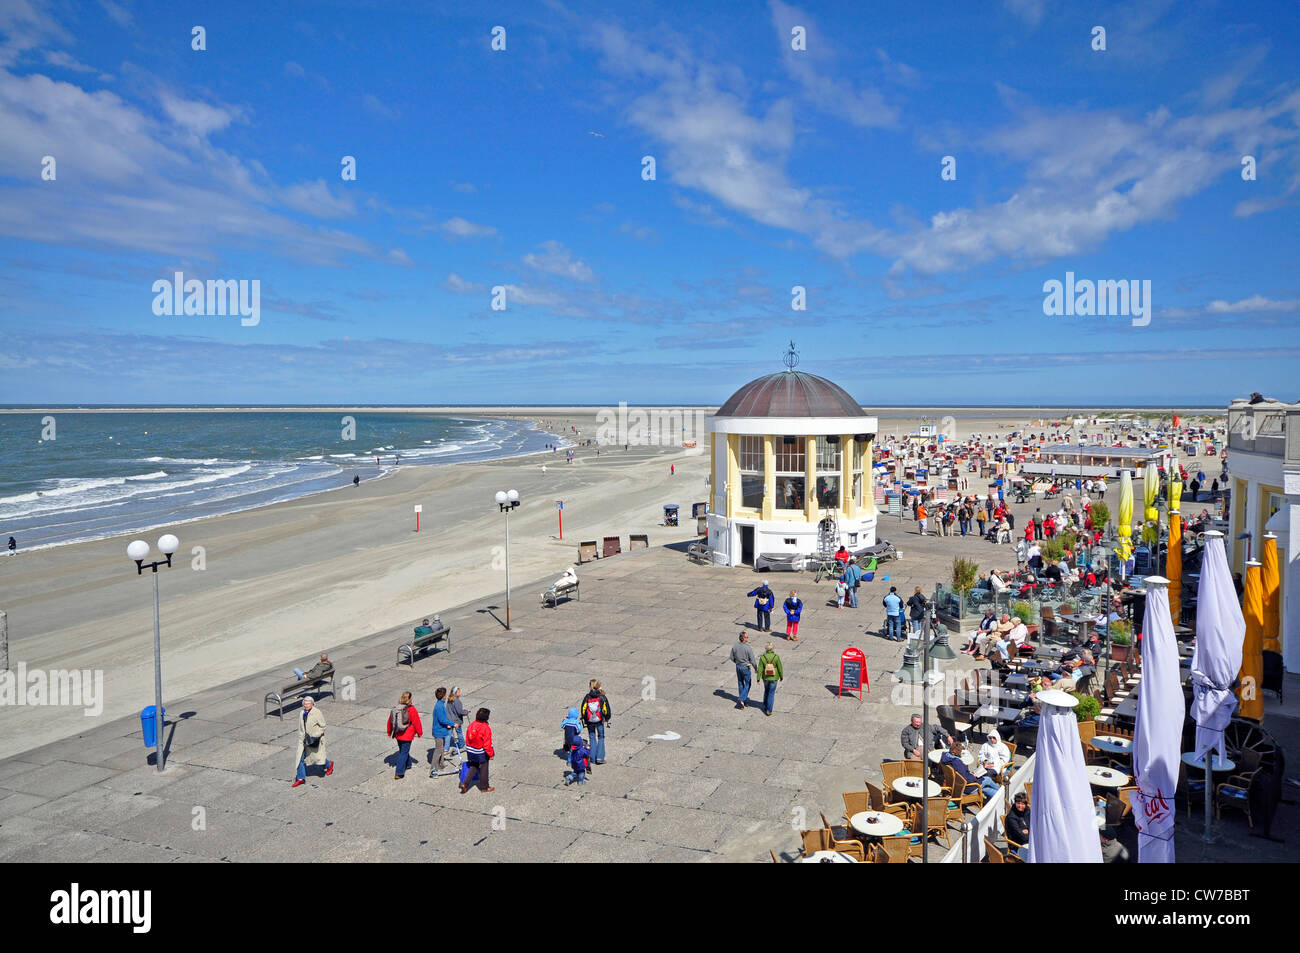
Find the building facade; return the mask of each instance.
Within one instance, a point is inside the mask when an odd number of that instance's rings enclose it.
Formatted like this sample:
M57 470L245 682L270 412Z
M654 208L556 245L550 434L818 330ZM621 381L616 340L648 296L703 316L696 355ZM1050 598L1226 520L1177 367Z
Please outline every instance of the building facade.
M813 555L832 541L852 549L874 544L877 518L871 482L872 449L878 425L846 391L826 379L791 369L751 381L731 396L707 422L711 450L711 498L708 541L716 562L723 565L752 565L756 555Z
M1266 400L1252 404L1243 399L1234 401L1228 409L1228 431L1231 545L1231 563L1234 571L1243 571L1247 553L1258 560L1265 534L1270 532L1277 536L1282 654L1287 671L1300 670L1300 560L1296 551L1300 536L1300 404ZM1243 533L1251 533L1249 540L1235 538Z

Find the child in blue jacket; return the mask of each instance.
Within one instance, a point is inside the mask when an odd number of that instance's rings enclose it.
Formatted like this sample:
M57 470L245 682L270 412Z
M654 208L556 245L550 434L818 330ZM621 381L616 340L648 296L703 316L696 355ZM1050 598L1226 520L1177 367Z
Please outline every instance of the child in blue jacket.
M765 579L760 586L746 594L755 598L754 606L757 614L757 627L759 631L771 632L771 618L770 614L775 604L775 596Z
M585 784L587 771L589 766L590 749L584 737L578 733L570 752L570 762L571 770L565 773L566 785L572 783Z

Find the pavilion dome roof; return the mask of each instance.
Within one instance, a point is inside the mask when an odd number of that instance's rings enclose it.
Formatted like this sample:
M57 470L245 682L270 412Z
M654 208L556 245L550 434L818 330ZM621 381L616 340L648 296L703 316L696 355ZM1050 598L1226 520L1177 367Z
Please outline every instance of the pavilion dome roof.
M802 372L789 370L772 374L750 381L735 392L716 412L717 417L780 418L804 417L820 418L869 417L860 404L840 386L824 378Z

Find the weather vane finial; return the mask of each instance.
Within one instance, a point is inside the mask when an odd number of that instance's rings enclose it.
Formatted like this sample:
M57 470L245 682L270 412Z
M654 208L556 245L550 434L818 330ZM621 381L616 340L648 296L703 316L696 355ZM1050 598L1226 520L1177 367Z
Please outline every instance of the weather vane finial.
M793 371L799 362L798 352L795 346L795 342L791 340L788 348L783 357L783 361L789 371Z

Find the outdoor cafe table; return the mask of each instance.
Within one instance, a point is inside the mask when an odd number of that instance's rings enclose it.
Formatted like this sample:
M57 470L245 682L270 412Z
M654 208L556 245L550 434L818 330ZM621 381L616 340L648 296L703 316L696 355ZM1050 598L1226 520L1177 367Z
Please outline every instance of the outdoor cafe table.
M1218 773L1229 772L1235 770L1237 764L1230 759L1222 758L1215 752L1211 763L1213 772ZM1182 753L1181 760L1190 767L1204 771L1204 757L1197 757L1194 752Z
M929 761L934 764L939 764L944 754L949 752L940 749L936 749L929 752L927 756ZM976 759L974 754L967 748L963 748L961 759L967 766L974 766Z
M857 859L847 854L838 851L830 850L820 850L801 858L800 863L860 863Z
M1118 789L1129 784L1130 780L1128 775L1114 769L1099 765L1091 765L1086 768L1090 784L1099 787Z
M891 836L900 832L904 827L902 819L893 814L883 812L865 811L854 814L849 821L854 831L864 836L879 837Z
M979 700L984 704L991 706L997 704L1005 708L1022 707L1028 703L1029 697L1027 691L1019 691L1007 688L987 686L982 686L978 693Z
M899 794L905 797L914 798L922 798L922 779L910 776L893 780L893 789ZM932 781L926 780L925 797L934 797L939 795L941 791L941 786Z
M1113 716L1117 719L1132 721L1136 719L1137 711L1137 703L1138 691L1133 691L1116 706Z
M1014 689L1028 689L1028 676L1021 674L1013 674L1003 679L1003 687Z
M990 705L984 705L977 709L974 714L976 721L982 723L987 720L995 720L999 722L1006 722L1015 720L1021 712L1014 708L997 707Z
M1125 755L1131 755L1133 743L1131 739L1107 735L1098 735L1089 740L1090 745L1095 749L1112 754Z
M1039 646L1035 652L1035 657L1041 659L1057 660L1059 661L1068 650L1067 648L1058 646Z

